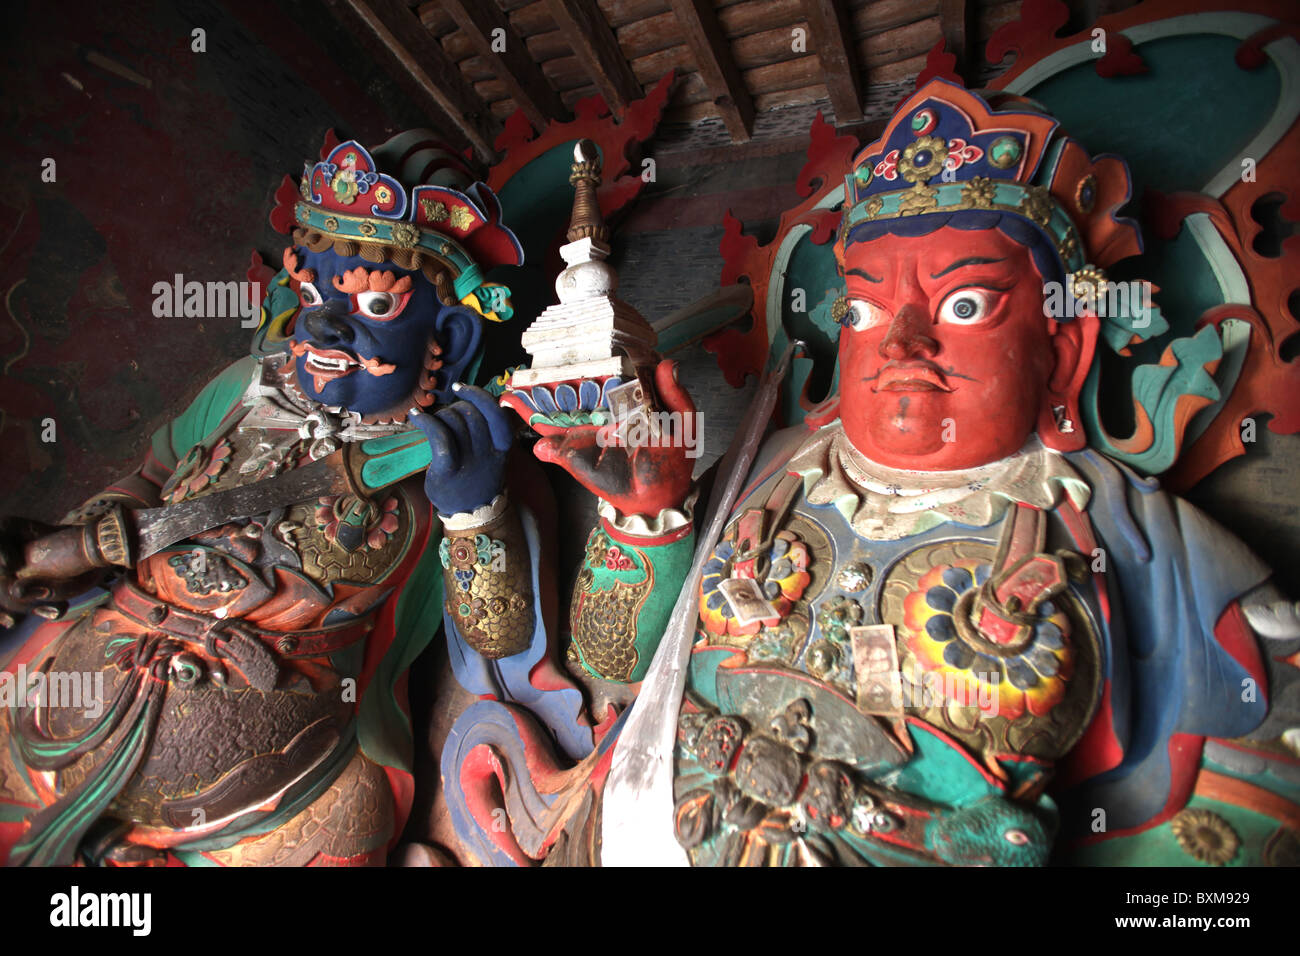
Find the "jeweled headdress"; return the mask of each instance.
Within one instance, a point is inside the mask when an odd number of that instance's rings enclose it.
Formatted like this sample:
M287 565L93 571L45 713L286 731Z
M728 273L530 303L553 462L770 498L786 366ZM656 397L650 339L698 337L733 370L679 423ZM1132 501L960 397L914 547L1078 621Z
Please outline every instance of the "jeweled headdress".
M408 181L422 181L408 190L394 177L380 172L372 154L355 141L346 141L333 148L324 160L306 165L299 189L302 199L294 207L294 219L302 227L332 239L356 243L365 255L365 246L415 251L447 268L457 300L475 299L485 306L479 310L490 318L503 318L487 305L503 300L484 279L485 272L499 264L522 265L524 252L513 232L502 223L500 205L493 191L480 181L461 189L437 182L469 182L463 163L408 132L375 149L390 155Z
M1115 155L1091 158L1080 143L1061 134L1056 119L1030 108L995 112L983 98L949 82L933 79L900 106L880 139L860 152L846 181L846 204L835 254L843 261L845 245L855 228L865 223L932 214L984 210L1016 215L1035 225L1052 243L1064 273L1103 282L1102 268L1142 250L1140 234L1134 221L1115 217L1116 210L1130 199L1131 183L1126 163ZM1032 107L1026 100L1006 97L1019 106Z

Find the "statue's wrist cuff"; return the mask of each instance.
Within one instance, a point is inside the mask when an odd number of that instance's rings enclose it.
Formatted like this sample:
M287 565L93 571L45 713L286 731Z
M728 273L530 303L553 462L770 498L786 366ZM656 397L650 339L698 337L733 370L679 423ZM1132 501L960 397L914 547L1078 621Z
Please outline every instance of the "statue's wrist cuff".
M622 515L613 504L603 499L598 499L598 513L607 531L617 539L658 539L675 540L686 535L692 529L694 507L700 491L694 486L681 507L663 509L653 516L636 514Z
M509 503L505 492L499 494L490 502L471 511L440 516L445 529L451 531L463 530L481 527L494 521L504 513Z

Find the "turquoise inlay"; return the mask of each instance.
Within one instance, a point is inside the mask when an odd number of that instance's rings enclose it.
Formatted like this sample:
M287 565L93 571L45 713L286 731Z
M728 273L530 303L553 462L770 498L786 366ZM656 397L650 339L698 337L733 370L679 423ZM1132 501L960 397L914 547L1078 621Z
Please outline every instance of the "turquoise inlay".
M322 209L300 201L295 210L296 217L301 224L332 234L369 242L382 243L400 247L407 245L393 238L394 227L400 225L414 226L418 231L416 246L435 252L454 265L462 273L476 266L471 257L455 240L440 233L426 230L405 220L387 220L378 218L350 216ZM359 228L364 222L372 225L375 231L370 235L363 234ZM337 222L334 228L327 227L326 221L332 219Z
M915 194L910 187L881 194L856 204L849 212L847 219L850 228L866 222L901 218L899 211L905 199ZM1086 264L1083 243L1068 215L1053 204L1050 218L1045 230L1059 243L1063 237L1072 236L1074 240L1072 252L1063 259L1067 271L1075 270ZM1029 187L1008 181L990 180L995 187L990 209L1025 216L1018 207L1030 194ZM962 193L970 184L969 180L935 185L932 180L936 205L924 213L945 213L965 211ZM881 199L882 205L874 217L868 215L866 208L871 199Z

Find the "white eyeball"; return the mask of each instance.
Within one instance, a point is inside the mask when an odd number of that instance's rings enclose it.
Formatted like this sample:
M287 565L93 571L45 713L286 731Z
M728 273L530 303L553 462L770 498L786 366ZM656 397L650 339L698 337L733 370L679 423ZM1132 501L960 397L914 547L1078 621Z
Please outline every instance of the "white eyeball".
M389 319L396 313L398 306L398 297L390 293L370 291L356 294L357 309L367 317L378 319Z
M850 301L849 308L842 321L845 326L855 331L860 331L887 322L889 317L885 310L867 301L855 299Z
M304 306L310 307L318 305L323 301L321 295L312 283L308 282L304 282L300 284L299 293L300 300Z
M939 309L938 318L940 322L962 325L976 324L988 317L992 309L992 296L985 290L974 288L963 288L955 291L946 297Z

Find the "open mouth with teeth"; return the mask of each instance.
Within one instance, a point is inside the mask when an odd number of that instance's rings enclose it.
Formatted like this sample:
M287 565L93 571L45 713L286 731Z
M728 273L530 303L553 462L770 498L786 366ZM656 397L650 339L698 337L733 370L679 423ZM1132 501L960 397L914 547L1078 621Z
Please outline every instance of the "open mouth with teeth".
M364 358L342 349L319 349L305 342L295 342L290 348L295 357L306 356L304 370L312 376L315 390L319 393L331 382L347 375L359 368L374 376L390 375L397 367L393 364L381 362L378 358Z

